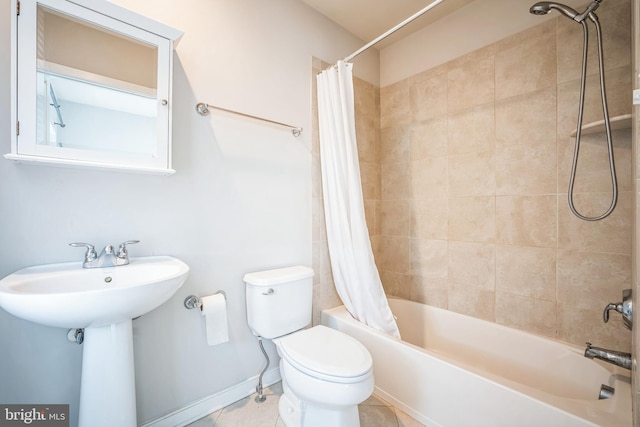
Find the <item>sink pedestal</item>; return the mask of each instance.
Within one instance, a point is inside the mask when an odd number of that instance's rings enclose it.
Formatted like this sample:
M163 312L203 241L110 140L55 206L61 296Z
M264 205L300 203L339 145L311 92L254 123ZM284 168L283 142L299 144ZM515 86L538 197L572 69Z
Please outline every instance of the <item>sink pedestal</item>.
M79 427L137 427L132 330L132 320L125 321L102 327L87 327L84 331L83 356L79 416Z

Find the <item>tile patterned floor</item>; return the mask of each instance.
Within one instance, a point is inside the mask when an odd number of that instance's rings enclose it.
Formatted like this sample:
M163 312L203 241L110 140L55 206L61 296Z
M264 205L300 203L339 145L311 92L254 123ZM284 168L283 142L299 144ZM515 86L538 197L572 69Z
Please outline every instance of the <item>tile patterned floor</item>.
M278 415L278 398L282 391L281 382L265 389L264 394L268 397L264 403L255 403L255 394L243 399L190 424L186 427L286 427ZM413 418L374 395L360 405L359 408L361 427L426 427Z

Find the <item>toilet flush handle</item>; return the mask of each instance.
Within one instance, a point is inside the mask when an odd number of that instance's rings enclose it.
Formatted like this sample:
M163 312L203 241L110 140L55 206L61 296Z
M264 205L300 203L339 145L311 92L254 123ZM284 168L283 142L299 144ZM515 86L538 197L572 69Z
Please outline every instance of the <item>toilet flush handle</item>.
M269 296L274 294L275 292L275 290L273 288L269 288L268 290L262 293L262 295Z

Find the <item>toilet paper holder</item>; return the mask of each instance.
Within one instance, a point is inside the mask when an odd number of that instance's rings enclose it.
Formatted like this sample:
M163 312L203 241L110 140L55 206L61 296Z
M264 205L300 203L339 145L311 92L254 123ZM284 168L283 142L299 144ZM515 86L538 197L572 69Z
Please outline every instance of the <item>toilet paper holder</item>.
M189 296L185 298L184 303L185 308L190 309L194 309L196 308L201 309L202 307L202 303L199 297L198 297L194 295L189 295ZM222 294L226 301L226 294L222 289L218 291L213 294Z

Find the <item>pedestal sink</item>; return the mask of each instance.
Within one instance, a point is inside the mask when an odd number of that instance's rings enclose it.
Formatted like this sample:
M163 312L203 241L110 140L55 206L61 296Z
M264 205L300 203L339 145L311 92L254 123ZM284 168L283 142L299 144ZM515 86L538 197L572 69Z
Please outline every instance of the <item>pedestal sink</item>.
M136 412L132 332L132 319L151 311L168 300L183 284L189 273L189 267L183 262L167 255L141 258L131 258L128 265L104 268L83 269L81 262L44 265L22 269L0 280L0 307L18 317L44 325L63 328L84 328L84 339L80 404L79 427L133 427L137 425Z

